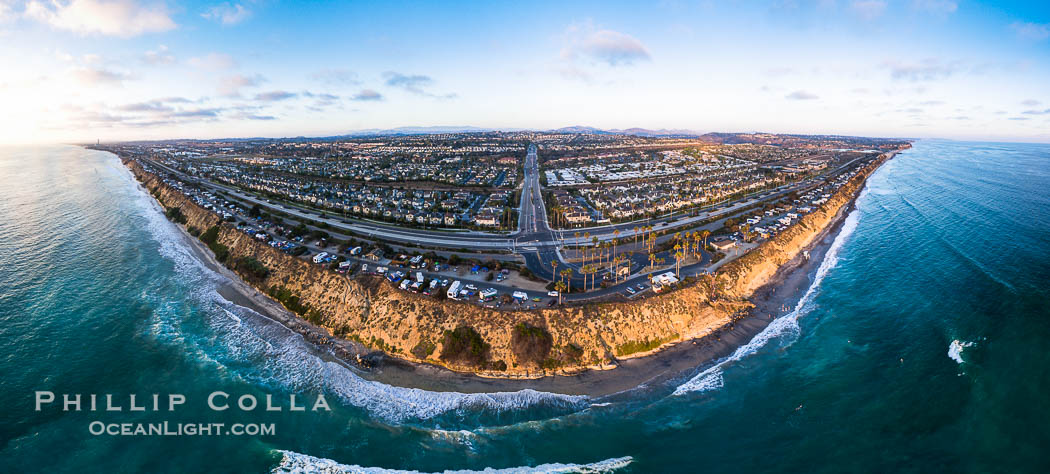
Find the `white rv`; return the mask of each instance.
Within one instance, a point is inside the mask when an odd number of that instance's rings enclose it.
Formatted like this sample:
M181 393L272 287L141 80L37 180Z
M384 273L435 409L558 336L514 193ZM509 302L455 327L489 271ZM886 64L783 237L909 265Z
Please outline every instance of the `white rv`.
M447 297L450 299L457 299L460 290L462 285L460 281L455 281L450 286L447 291Z

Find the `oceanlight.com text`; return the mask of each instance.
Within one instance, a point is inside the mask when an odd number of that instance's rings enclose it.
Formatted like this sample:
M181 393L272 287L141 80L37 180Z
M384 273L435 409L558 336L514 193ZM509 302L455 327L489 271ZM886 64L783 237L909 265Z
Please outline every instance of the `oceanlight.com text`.
M271 423L236 423L232 424L220 423L170 423L166 421L153 423L106 423L99 421L92 421L88 426L89 433L96 436L271 436L275 434L275 425Z

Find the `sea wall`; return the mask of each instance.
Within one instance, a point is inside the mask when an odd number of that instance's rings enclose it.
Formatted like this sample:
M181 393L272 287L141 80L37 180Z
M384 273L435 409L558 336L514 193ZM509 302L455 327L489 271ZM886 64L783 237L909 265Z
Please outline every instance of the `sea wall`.
M838 211L852 200L875 163L840 189L821 209L803 217L799 223L739 259L722 266L714 276L706 276L677 291L626 303L606 303L528 311L503 311L401 291L375 276L347 277L280 252L237 230L145 170L135 161L125 160L126 165L165 208L179 208L187 229L200 233L218 225L215 241L229 251L224 262L264 294L278 288L298 299L300 313L338 338L351 339L398 358L493 376L527 377L615 367L615 360L646 355L663 345L705 336L745 315L751 306L746 297L771 279L779 267L799 253L830 224ZM482 341L466 341L468 346L483 352L483 363L471 358L441 357L449 341L451 346L464 341L447 333L461 327L473 328ZM237 260L251 257L268 269L268 275L261 279L238 267ZM547 342L513 337L521 322L548 335Z

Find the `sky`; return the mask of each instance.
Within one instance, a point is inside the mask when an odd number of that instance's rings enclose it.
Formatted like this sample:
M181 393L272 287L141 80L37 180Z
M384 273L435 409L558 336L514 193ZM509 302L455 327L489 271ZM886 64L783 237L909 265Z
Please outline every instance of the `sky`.
M473 126L498 129L549 129L577 125L612 128L682 129L696 131L803 133L893 137L1050 142L1050 2L939 0L839 0L598 2L282 2L271 0L183 2L116 0L0 0L0 144L184 138L331 136L358 130L414 126Z

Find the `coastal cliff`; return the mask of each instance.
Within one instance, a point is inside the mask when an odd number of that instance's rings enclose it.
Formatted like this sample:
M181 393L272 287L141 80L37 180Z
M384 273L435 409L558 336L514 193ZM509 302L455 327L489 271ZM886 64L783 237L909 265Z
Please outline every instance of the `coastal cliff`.
M203 208L131 160L124 162L155 198L189 230L211 246L218 259L244 278L250 285L282 302L286 307L337 338L353 340L397 358L499 377L527 377L615 367L615 360L647 355L666 345L713 334L747 314L752 305L748 300L755 290L771 281L779 268L790 261L818 237L853 200L869 174L889 157L881 157L847 182L819 208L804 216L794 225L738 259L676 291L625 303L603 303L529 311L502 311L397 290L378 276L347 277L284 253L259 242Z

